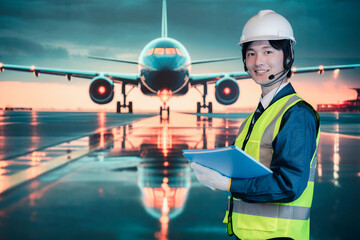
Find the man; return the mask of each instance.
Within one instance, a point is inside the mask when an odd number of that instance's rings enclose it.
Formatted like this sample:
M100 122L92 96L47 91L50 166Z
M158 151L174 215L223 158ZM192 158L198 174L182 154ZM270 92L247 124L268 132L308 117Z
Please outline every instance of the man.
M307 103L297 95L288 80L291 75L291 67L294 60L293 47L296 43L291 25L285 18L271 10L263 10L249 20L244 27L240 41L245 69L256 83L260 85L262 92L258 108L244 120L234 144L271 169L274 173L264 176L246 179L228 178L213 170L192 162L192 166L199 181L214 190L231 191L224 221L227 225L227 229L229 236L235 234L238 239L293 239L298 240L309 239L310 217L310 209L312 201L319 134L319 117L315 110Z

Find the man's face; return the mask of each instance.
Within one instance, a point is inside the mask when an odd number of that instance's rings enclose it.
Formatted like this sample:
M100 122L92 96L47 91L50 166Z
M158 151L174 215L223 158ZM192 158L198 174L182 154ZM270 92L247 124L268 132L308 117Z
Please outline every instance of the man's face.
M273 48L267 40L263 40L259 41L255 41L250 44L246 52L246 66L250 75L257 84L267 84L273 81L283 74L281 71L285 70L284 69L283 64L283 51ZM276 75L272 80L269 80L269 75ZM280 74L277 73L281 72Z

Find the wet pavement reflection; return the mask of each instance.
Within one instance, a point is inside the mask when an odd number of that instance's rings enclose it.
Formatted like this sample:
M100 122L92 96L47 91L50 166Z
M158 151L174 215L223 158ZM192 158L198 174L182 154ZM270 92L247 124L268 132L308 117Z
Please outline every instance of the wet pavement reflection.
M227 197L225 193L212 191L198 183L187 161L182 155L183 149L199 149L229 146L235 140L242 118L227 119L224 113L221 118L198 117L194 115L173 113L170 119L161 119L157 117L147 118L131 124L109 129L100 124L97 133L78 140L77 145L96 150L84 157L1 196L0 201L0 239L157 239L161 240L176 239L229 239L222 221L225 212ZM359 212L360 208L356 203L359 198L360 169L359 158L360 137L342 134L338 133L328 133L322 132L319 145L317 174L311 220L311 239L350 239L358 231L356 226L359 222L359 216L353 213ZM41 162L44 157L41 152L33 152L34 162ZM55 154L63 146L57 145L48 149ZM105 121L106 115L98 117ZM21 226L22 231L17 231L17 226Z
M191 173L189 163L182 155L182 150L187 149L196 149L213 148L227 146L235 139L238 128L238 122L225 119L215 119L203 118L192 115L187 115L173 114L170 119L160 119L156 117L131 125L121 127L112 131L114 138L119 140L115 141L104 160L109 157L130 156L136 156L141 158L137 167L138 177L138 187L140 187L142 203L147 213L151 216L159 221L160 229L154 235L155 239L164 240L168 239L169 221L182 214L184 209L191 183Z

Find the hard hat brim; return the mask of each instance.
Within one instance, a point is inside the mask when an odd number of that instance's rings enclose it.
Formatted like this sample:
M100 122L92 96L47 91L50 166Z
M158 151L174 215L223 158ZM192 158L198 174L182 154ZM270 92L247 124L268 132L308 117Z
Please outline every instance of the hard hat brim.
M282 37L278 36L256 36L258 37L248 38L246 40L242 40L237 44L241 46L245 43L248 42L249 42L265 40L282 40L287 39L291 41L291 45L294 46L296 43L295 38Z

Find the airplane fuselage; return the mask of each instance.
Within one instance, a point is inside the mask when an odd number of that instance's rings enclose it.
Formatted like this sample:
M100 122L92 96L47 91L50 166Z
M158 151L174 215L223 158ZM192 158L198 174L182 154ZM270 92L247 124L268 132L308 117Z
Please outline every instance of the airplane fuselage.
M189 77L191 69L191 60L188 52L182 44L174 39L170 38L157 38L147 44L142 51L139 57L139 64L141 91L147 95L159 95L159 92L166 90L169 91L174 95L184 95L188 90Z

